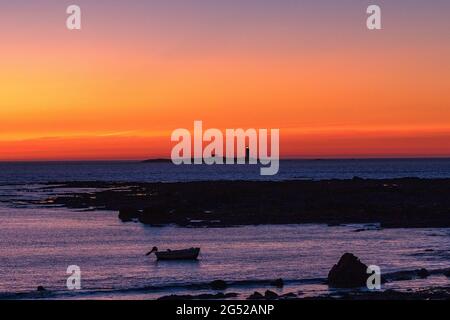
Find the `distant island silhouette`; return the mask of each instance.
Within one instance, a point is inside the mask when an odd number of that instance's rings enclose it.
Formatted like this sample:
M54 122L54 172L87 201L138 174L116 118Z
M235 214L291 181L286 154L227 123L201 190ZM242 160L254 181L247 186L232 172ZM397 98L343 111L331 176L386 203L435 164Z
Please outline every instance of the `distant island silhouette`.
M143 160L142 163L172 163L172 160L167 158L154 158L156 159L151 159ZM236 158L230 158L222 157L223 164L224 163L226 163L227 159L231 159L235 162L233 163L237 163L238 160L245 160L245 163L249 164L249 159L244 158L240 158L234 157ZM195 158L191 158L190 160L193 165L195 163L193 162L197 159ZM205 159L201 159L203 164L205 161ZM218 158L214 158L216 159L220 159L219 156ZM186 159L184 160L188 160L190 159Z
M255 160L254 161L256 165L257 159L253 158L250 158L250 151L248 147L247 146L245 157L239 157L229 158L222 156L223 157L218 156L214 156L210 158L206 158L209 160L216 159L222 159L223 163L226 163L228 159L229 160L233 160L233 163L237 163L239 159L240 160L244 160L246 164L250 164L251 160ZM148 159L141 162L145 163L171 163L172 161L171 159L167 158L157 158L153 159ZM194 164L196 160L200 160L197 158L190 158L191 163ZM204 163L206 159L202 158L203 159L200 159L202 163ZM187 158L183 160L189 160L189 158Z
M171 159L163 158L157 158L153 159L147 159L142 161L142 163L171 163L172 161Z

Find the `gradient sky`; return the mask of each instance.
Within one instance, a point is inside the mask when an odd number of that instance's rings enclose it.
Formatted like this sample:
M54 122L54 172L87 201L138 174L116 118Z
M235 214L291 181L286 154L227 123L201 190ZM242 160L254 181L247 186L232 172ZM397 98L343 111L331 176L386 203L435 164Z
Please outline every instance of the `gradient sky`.
M183 127L192 129L194 120L201 120L207 128L281 128L281 154L285 157L351 157L450 156L450 2L446 0L423 1L411 0L382 1L334 0L164 0L159 1L63 0L0 0L0 160L138 159L170 156L172 130ZM383 9L383 31L366 30L366 9L369 4L378 4ZM83 31L70 31L65 28L66 9L72 3L82 7Z

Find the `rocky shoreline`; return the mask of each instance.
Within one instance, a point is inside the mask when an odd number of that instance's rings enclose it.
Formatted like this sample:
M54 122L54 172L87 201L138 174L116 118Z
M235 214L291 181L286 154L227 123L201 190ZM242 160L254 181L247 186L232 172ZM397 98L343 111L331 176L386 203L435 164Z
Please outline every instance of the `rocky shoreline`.
M322 223L333 225L345 223L379 223L384 228L407 227L450 227L450 179L424 179L412 178L377 180L355 178L351 180L337 180L307 181L301 180L274 182L256 181L221 181L166 183L69 182L62 183L49 183L46 188L62 192L58 195L39 201L31 202L40 205L57 205L75 209L98 210L111 210L119 212L119 218L125 221L138 221L147 225L158 226L169 224L193 227L220 227L238 225Z
M381 283L401 281L408 281L419 278L423 279L433 275L443 275L450 278L450 268L437 270L428 270L424 269L404 271L388 274L384 276L380 276L380 287L369 290L366 283L369 281L368 266L361 262L359 258L350 253L344 253L336 265L330 269L327 279L323 282L331 289L329 293L313 297L304 297L302 292L287 292L280 294L268 289L263 292L256 291L246 297L234 292L219 292L195 295L171 295L160 297L159 300L216 300L235 299L258 300L450 300L450 287L446 286L415 290L409 289L405 291L391 290L393 289L382 290ZM230 288L224 280L217 280L210 283L211 289L218 291L223 291ZM283 288L285 283L282 279L278 279L269 283L272 287Z
M270 290L267 290L262 293L256 291L246 298L240 296L236 293L221 293L211 294L189 295L170 295L161 297L157 300L218 300L233 299L258 300L450 300L450 287L437 287L435 288L430 288L414 291L403 292L405 291L390 290L370 292L364 291L355 291L336 294L329 294L316 297L302 297L301 294L291 293L280 295Z

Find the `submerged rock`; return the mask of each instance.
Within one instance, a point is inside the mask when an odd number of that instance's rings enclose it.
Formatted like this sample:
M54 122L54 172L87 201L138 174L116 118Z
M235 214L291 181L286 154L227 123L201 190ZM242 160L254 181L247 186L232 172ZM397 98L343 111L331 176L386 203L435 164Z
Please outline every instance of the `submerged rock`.
M284 286L284 282L283 279L279 278L280 279L277 279L273 281L270 283L271 285L276 287L278 288L282 288Z
M363 263L354 255L350 253L345 253L340 259L338 263L333 266L328 275L328 282L329 286L339 288L350 288L366 286L367 279L369 275L367 273L367 266Z
M227 288L227 283L225 281L221 280L215 280L210 283L211 288L215 290L223 290Z
M417 273L417 275L421 278L427 278L430 274L428 270L424 268L420 269Z

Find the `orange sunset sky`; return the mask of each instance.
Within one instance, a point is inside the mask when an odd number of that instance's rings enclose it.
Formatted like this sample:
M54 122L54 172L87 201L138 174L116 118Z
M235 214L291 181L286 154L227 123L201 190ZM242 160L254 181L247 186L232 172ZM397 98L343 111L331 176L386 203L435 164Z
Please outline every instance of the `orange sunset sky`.
M279 128L281 133L280 149L282 157L403 157L450 156L450 5L449 1L304 1L284 0L212 1L200 0L146 1L57 1L45 0L8 2L0 0L0 161L27 160L63 160L142 159L156 157L170 157L172 130L179 128L193 129L193 120L202 120L205 128ZM383 31L369 31L366 27L366 7L374 2L382 7ZM66 7L74 2L82 7L82 31L70 31L65 28Z

